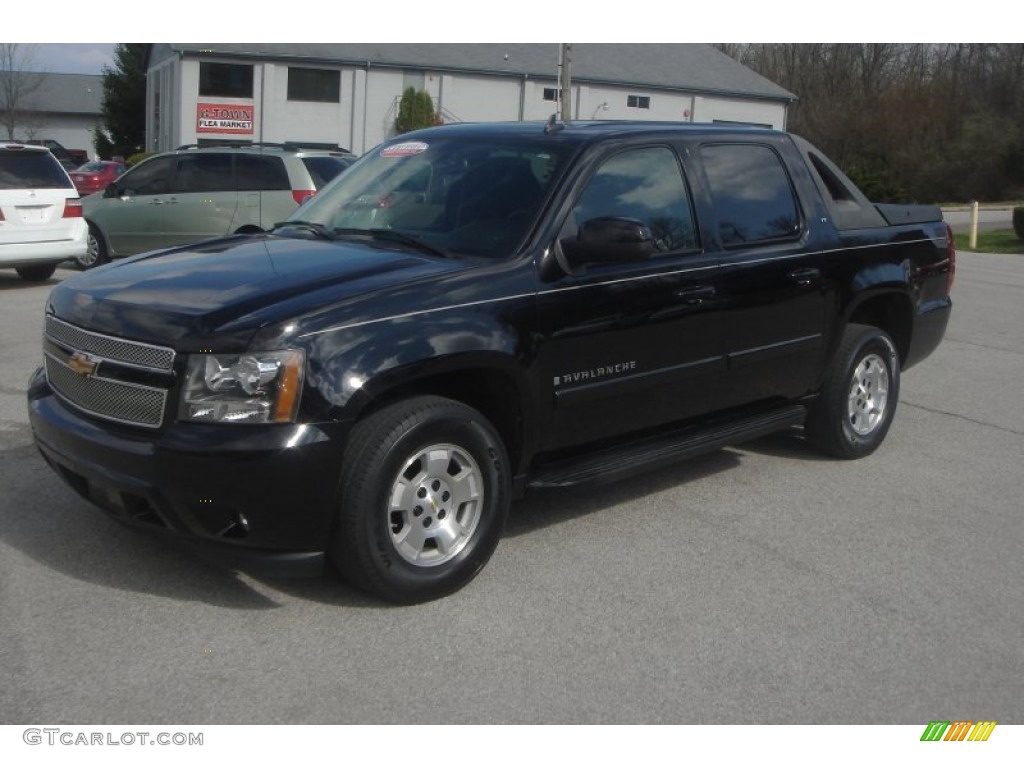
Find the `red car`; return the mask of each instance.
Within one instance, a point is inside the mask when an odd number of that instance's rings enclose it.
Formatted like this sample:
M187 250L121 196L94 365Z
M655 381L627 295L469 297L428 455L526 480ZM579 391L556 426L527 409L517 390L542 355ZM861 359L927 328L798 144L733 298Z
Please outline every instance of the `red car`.
M95 161L86 163L69 174L73 183L81 195L85 196L102 190L128 169L124 163L113 161Z

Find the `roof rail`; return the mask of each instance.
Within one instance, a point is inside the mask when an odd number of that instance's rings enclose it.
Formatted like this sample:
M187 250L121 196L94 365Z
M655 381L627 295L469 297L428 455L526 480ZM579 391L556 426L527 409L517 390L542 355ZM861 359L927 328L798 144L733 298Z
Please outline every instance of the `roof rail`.
M313 144L307 144L300 142L246 142L227 139L223 140L211 140L202 144L186 144L176 147L174 151L178 151L194 149L219 148L232 148L239 149L264 147L277 148L287 151L300 152L304 150L314 150L340 152L347 154L353 154L350 150L339 145Z
M186 144L176 147L175 151L194 149L219 148L231 148L240 149L264 147L280 148L289 151L301 151L301 147L292 143L266 142L246 142L235 140L212 140L201 144Z

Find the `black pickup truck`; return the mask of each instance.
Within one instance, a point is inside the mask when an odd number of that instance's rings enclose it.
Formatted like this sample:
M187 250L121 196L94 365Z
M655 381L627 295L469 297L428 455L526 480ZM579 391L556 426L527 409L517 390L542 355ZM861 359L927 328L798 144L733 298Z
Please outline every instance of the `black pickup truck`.
M811 444L836 457L858 458L877 449L896 410L901 373L936 349L948 323L955 256L949 230L934 207L874 205L816 148L786 132L705 125L552 122L445 126L401 136L376 148L271 232L220 239L139 256L68 279L53 289L45 311L44 363L30 383L28 403L35 439L46 461L78 492L126 523L169 532L240 567L279 573L317 572L330 560L353 584L389 601L412 602L435 598L464 585L482 568L499 541L511 499L531 489L604 481L779 430L800 427Z

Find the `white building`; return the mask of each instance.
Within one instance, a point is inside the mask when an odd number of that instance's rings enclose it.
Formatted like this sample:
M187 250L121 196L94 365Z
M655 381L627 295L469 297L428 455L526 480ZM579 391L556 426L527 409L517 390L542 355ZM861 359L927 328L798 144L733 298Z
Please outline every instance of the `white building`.
M339 145L361 154L393 134L401 94L409 86L429 92L443 122L544 120L557 111L558 44L154 44L150 52L147 95L147 150L165 151L180 145L229 140L300 143L306 145ZM623 119L745 123L785 128L787 107L796 97L710 46L701 44L573 44L571 108L575 119Z
M27 84L24 98L19 101L15 119L15 138L20 140L37 139L52 139L69 149L82 149L91 157L95 156L94 131L101 121L102 75L62 74L31 72L16 72L13 76L24 78ZM0 139L6 140L5 133Z

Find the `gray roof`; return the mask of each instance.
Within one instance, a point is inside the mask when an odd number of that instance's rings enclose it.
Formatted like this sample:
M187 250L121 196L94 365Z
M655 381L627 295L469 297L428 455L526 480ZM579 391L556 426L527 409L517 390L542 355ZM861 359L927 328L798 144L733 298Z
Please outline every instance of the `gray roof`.
M23 105L19 104L19 109L30 111L53 113L99 115L101 111L102 97L102 75L63 74L24 72L21 76L39 80L39 86L26 96Z
M173 43L155 45L149 63L156 64L177 54L240 57L314 64L338 63L451 71L529 76L534 79L556 79L559 44L453 44L419 43L415 44L323 43L294 44L276 43ZM779 101L792 101L796 96L742 65L712 46L704 44L611 44L573 43L572 78L576 82L614 84L680 90L697 93L742 96Z

